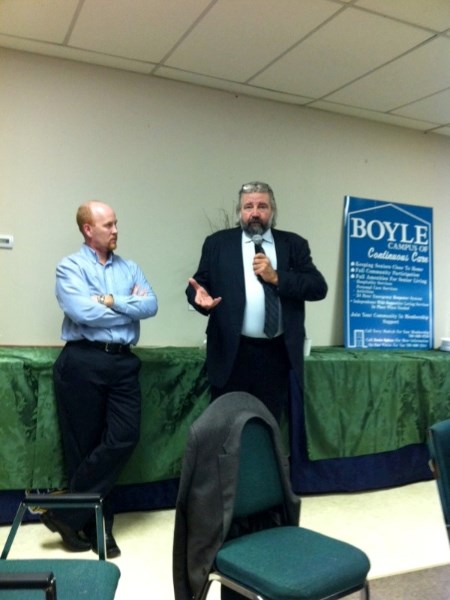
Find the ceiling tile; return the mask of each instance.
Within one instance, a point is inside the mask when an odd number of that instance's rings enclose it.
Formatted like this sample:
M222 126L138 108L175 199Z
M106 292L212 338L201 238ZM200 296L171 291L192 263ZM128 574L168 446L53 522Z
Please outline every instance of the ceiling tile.
M385 112L392 110L428 95L450 87L450 39L441 37L434 39L402 57L359 80L339 91L328 96L326 100Z
M400 116L362 109L333 103L321 100L310 103L309 108L318 109L326 111L365 119L374 121L383 122L387 124L422 130L428 130L436 127L436 123L419 120L416 120Z
M395 114L402 115L408 117L419 119L428 119L432 116L435 123L450 123L450 89L446 90L403 107L392 112Z
M450 27L450 0L357 0L356 6L363 7L388 16L400 19L409 23L414 23L418 25L442 32Z
M265 87L318 98L336 89L395 57L429 37L428 32L361 11L350 8L343 12L257 77L251 82Z
M85 0L80 14L70 40L70 45L108 54L158 63L167 53L205 9L210 4L210 0L183 0L182 11L178 0L132 0L132 4L123 0Z
M76 11L78 0L42 0L38 2L34 0L0 0L0 33L15 36L19 36L41 41L59 43L63 42Z
M343 7L338 4L324 0L279 0L274 4L273 0L258 0L255 11L255 0L220 0L166 61L167 65L204 74L242 82L246 80Z
M123 0L0 0L0 46L28 52L158 76L241 95L251 96L326 110L418 129L429 129L448 136L450 73L450 0L256 0Z

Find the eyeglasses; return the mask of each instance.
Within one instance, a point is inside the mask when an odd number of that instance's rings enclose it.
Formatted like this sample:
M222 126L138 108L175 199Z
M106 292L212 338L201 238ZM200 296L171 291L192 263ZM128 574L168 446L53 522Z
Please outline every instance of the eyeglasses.
M262 182L252 182L242 185L241 190L240 188L239 194L248 193L258 192L263 193L269 193L273 195L273 191L271 187L267 184Z

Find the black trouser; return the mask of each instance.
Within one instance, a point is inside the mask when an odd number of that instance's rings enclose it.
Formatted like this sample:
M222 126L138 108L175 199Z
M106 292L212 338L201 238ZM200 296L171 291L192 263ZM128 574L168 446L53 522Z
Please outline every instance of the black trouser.
M100 348L81 343L67 343L54 365L54 381L55 395L69 485L69 491L101 493L105 497L111 491L121 470L129 458L139 439L141 407L141 397L139 381L140 359L128 350L115 353L106 352ZM84 511L78 511L71 514L65 510L57 515L75 529L81 530L91 516ZM104 504L106 522L112 523L113 515L109 513L107 497Z
M263 402L272 413L279 423L284 409L287 409L288 405L290 382L289 377L290 365L286 350L283 336L271 339L250 338L242 335L236 360L230 378L222 388L211 386L211 395L213 400L226 393L236 391L242 391L252 394Z

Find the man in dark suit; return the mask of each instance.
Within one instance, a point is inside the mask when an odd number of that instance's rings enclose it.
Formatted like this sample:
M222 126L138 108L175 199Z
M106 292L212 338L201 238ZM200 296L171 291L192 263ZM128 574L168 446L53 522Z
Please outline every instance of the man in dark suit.
M241 187L236 210L239 227L219 231L207 237L204 243L198 269L189 282L186 292L189 303L199 312L208 316L206 365L213 399L231 391L246 391L263 401L278 421L287 405L291 370L295 373L299 388L303 390L303 358L305 301L316 301L325 298L328 289L325 280L313 263L308 242L297 234L275 229L277 209L273 191L267 183L251 182ZM276 322L270 333L265 325L266 312L273 312L273 304L278 311L275 315ZM267 303L266 293L273 298L270 310Z

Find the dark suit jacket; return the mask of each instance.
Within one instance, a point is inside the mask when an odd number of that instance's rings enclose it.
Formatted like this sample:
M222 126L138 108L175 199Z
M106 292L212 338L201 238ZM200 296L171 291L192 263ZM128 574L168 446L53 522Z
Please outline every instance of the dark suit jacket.
M195 290L189 285L186 291L189 303L198 311L209 316L207 331L207 357L206 364L210 384L221 388L227 381L231 373L239 345L245 305L245 285L241 241L242 231L240 227L216 232L205 239L197 272L192 277L207 290L212 297L222 297L222 301L209 313L195 304ZM303 345L304 339L305 301L315 301L323 299L327 292L327 285L324 278L313 263L307 240L293 233L272 229L277 255L278 291L282 307L284 338L291 365L297 376L301 390L303 386Z
M249 419L256 417L262 419L272 430L284 490L285 504L279 515L272 515L280 525L299 525L300 499L291 492L289 476L289 463L282 450L278 425L268 409L255 397L244 392L233 392L224 395L214 401L191 426L184 456L176 507L173 553L173 581L176 600L190 600L198 598L212 568L216 554L226 539L231 527L239 465L240 444L242 429Z

